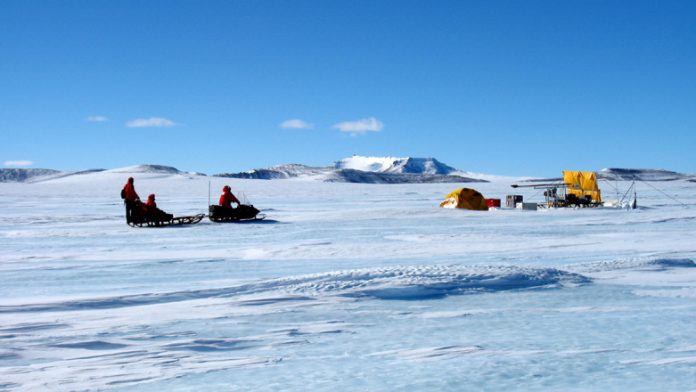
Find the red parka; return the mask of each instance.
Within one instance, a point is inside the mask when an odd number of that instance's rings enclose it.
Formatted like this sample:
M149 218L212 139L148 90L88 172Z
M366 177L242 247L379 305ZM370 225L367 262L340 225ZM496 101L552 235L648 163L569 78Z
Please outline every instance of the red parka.
M140 200L139 196L135 190L133 183L134 182L132 176L125 185L123 189L124 191L125 200L128 201L133 202L139 200Z
M146 206L148 210L155 210L157 209L157 205L155 199L155 194L150 194L147 201Z
M229 187L225 186L219 200L219 205L225 208L232 208L231 203L233 202L239 204L241 204L239 200L232 194Z

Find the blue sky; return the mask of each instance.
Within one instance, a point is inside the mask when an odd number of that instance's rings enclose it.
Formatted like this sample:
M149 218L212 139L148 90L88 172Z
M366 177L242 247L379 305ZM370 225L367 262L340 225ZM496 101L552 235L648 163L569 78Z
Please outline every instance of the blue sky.
M329 1L17 1L0 2L0 163L11 166L65 169L110 168L151 162L214 174L287 163L323 165L350 155L435 157L462 170L511 175L557 175L563 169L597 170L606 167L644 167L696 173L696 1Z

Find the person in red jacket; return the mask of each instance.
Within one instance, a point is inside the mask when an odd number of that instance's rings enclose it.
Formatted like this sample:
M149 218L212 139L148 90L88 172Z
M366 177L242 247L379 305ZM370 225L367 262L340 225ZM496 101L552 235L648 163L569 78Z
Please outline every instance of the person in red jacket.
M240 206L241 202L236 198L236 196L231 193L231 188L227 185L226 184L223 188L223 192L220 197L219 201L219 205L224 208L231 209L232 209L231 203L233 202Z
M123 198L128 202L133 202L140 201L140 200L139 196L135 190L134 185L134 178L129 176L128 180L123 189Z
M155 194L149 194L147 202L145 205L146 214L148 218L148 220L153 221L167 221L172 219L173 215L169 214L158 208L156 202L155 198Z
M152 210L157 209L157 205L155 199L155 194L150 194L146 203L146 206L148 210Z
M142 204L140 200L139 196L135 190L134 185L134 181L133 177L129 177L126 184L122 190L121 195L124 200L126 207L126 217L128 223L136 221L141 219L142 213Z

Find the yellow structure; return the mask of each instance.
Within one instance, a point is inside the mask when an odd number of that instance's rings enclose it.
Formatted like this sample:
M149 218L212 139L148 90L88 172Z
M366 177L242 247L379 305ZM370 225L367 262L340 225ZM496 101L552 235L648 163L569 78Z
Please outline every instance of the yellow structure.
M441 208L457 208L473 210L489 210L485 199L478 191L468 188L461 188L447 194L446 198L440 205Z
M566 185L566 195L575 195L579 200L589 196L594 203L600 203L602 202L600 190L597 183L597 177L595 172L563 171L564 182Z

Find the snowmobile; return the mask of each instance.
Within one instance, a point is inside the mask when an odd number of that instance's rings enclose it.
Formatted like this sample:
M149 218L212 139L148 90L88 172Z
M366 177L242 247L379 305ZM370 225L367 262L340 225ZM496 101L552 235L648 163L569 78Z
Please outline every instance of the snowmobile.
M218 205L209 205L209 219L214 222L233 222L248 221L261 220L265 218L266 215L260 214L260 210L249 204L241 204L235 208L225 208Z
M142 207L142 203L132 203L126 202L126 223L132 227L158 227L182 225L199 223L204 218L205 214L199 214L191 216L174 217L172 214L169 214L159 209L152 212L145 212Z

